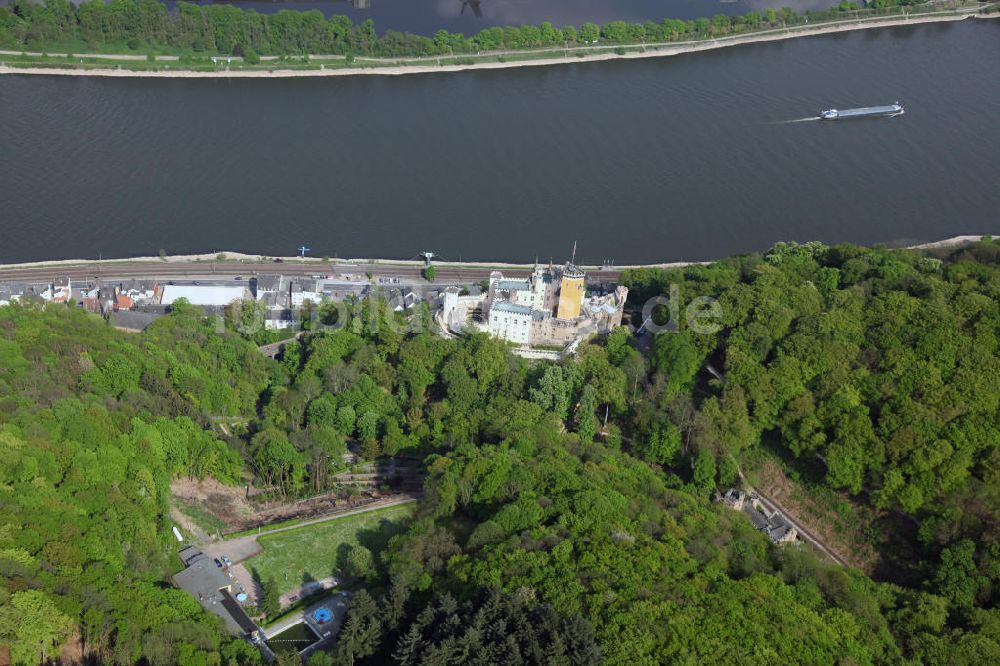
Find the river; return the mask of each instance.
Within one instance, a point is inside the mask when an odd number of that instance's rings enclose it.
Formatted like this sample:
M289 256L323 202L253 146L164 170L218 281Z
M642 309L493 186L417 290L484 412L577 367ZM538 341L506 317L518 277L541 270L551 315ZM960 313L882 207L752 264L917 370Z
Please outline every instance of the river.
M778 240L875 243L932 240L965 233L998 232L1000 143L1000 20L900 27L737 47L677 57L444 74L269 80L164 80L12 75L0 77L0 262L228 250L288 255L304 242L318 256L410 258L425 249L449 260L565 260L577 240L580 261L623 263L705 259L766 248ZM804 119L826 108L892 103L899 99L907 114L889 119L825 122Z

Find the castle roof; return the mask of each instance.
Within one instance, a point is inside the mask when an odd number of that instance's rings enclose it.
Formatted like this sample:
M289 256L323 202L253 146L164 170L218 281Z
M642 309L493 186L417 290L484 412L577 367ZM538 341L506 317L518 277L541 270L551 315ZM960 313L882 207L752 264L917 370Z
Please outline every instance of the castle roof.
M507 302L499 302L493 305L492 311L525 315L529 315L533 312L530 306L515 304Z
M519 291L526 291L530 290L530 282L526 279L504 279L499 281L498 280L497 288L502 290Z

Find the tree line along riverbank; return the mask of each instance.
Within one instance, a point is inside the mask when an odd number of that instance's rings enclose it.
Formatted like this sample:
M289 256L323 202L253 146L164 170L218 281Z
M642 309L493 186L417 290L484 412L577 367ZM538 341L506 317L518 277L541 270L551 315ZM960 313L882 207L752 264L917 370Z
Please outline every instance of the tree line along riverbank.
M615 21L599 26L593 23L559 28L548 24L487 28L471 37L439 30L433 38L390 30L379 36L371 19L356 25L343 15L325 19L321 12L283 10L269 15L225 5L196 5L180 1L173 11L157 0L120 0L109 5L93 0L74 7L65 0L47 0L43 5L18 0L0 10L0 73L31 67L99 73L110 68L124 74L195 72L228 75L238 72L266 76L275 72L311 74L358 73L361 69L390 73L420 71L518 64L548 64L558 61L623 57L646 57L736 44L911 21L952 20L970 15L990 15L1000 9L993 3L961 2L909 4L909 0L879 0L863 10L847 1L832 9L799 14L788 8L684 21L672 19L634 23Z

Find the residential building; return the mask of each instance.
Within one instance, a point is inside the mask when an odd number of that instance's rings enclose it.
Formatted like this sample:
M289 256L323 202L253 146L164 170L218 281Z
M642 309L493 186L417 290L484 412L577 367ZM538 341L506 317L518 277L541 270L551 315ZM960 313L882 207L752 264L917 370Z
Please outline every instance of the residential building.
M27 285L20 283L4 283L0 285L0 306L8 305L20 300L27 290Z
M249 287L255 299L262 300L269 294L274 294L281 291L282 279L282 275L262 275L253 277L249 281Z
M81 307L94 314L103 314L102 304L100 298L96 297L91 298L83 298L80 303Z
M55 279L40 295L43 300L55 303L66 303L72 298L72 283L69 277Z
M315 304L319 304L323 299L323 294L318 291L315 280L297 280L289 282L289 295L291 307L297 309L302 307L307 300Z
M755 494L732 488L722 496L716 498L730 508L747 514L754 527L766 535L775 543L785 543L794 542L797 538L798 534L796 529L786 517L778 511L769 511L761 502Z
M118 292L115 299L113 308L115 312L122 310L130 310L134 305L133 300L128 296Z
M297 328L299 323L294 311L290 309L280 309L267 312L264 324L266 330L283 330Z
M131 299L135 305L152 302L154 298L156 284L153 280L130 279L119 283L117 287L116 293L124 295Z

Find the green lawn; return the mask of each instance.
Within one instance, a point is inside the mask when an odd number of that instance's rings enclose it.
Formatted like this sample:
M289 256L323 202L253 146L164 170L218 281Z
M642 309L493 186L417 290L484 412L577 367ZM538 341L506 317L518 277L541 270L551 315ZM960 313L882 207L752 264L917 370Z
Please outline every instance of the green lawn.
M409 503L387 508L261 538L262 553L247 561L246 565L251 572L265 582L273 576L282 594L309 580L320 580L335 574L339 577L338 558L342 557L343 548L359 544L368 548L376 557L392 536L401 532L408 517L412 515L416 504Z

